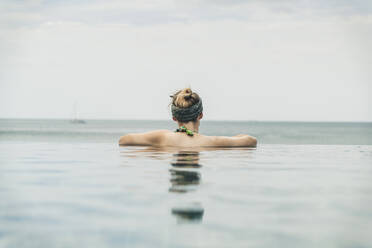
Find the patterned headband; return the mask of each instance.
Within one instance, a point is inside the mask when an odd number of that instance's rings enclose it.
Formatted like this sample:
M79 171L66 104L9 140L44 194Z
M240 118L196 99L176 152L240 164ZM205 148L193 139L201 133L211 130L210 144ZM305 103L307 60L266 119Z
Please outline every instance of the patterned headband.
M175 117L178 121L182 122L195 121L199 115L203 112L203 108L201 98L197 103L189 107L185 108L181 108L176 106L172 103L171 108L173 117Z

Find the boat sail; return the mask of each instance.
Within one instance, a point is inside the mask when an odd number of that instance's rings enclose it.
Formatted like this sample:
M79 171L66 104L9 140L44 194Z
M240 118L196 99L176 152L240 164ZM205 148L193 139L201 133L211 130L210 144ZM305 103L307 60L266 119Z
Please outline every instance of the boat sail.
M70 120L71 123L76 124L84 124L87 123L83 120L78 118L77 103L76 101L74 104L74 118Z

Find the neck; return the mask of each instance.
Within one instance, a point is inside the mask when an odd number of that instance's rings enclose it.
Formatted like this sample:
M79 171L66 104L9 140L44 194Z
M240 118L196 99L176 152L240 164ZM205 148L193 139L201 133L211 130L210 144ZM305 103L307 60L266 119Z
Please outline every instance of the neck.
M180 127L183 126L192 131L196 133L199 133L199 125L200 125L199 121L194 122L190 121L191 122L183 123L178 122L178 126Z

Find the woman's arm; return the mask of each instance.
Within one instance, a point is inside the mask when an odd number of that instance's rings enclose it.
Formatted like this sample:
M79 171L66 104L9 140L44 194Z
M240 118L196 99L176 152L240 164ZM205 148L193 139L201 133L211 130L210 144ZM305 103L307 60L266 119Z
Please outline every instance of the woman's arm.
M223 147L256 147L257 145L257 139L254 137L247 135L240 134L232 137L220 136L214 136L212 142L214 146Z
M247 136L249 135L243 134L239 134L232 137L240 137Z
M148 132L146 133L128 134L121 137L120 137L119 141L119 145L126 146L124 145L131 146L160 146L163 140L164 133L168 131L164 130L157 130L155 131Z

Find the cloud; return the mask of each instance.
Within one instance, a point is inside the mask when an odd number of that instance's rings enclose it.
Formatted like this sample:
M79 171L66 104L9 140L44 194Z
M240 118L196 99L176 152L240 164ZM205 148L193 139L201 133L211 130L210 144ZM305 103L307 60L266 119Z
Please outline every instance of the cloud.
M51 22L34 29L23 31L19 44L18 54L13 54L14 60L1 67L4 77L2 82L5 87L0 90L0 117L68 117L72 102L77 99L86 118L167 118L168 93L189 83L206 99L206 118L214 119L341 120L371 120L372 116L367 108L370 94L367 87L372 75L368 67L371 63L367 48L372 40L371 34L367 35L369 25L363 26L366 18L357 18L351 22L344 20L317 22L308 21L284 22L273 24L221 20L210 23L198 22L191 25L182 23L145 27L111 24L95 26L79 23ZM359 38L365 43L364 48L357 42ZM236 106L243 106L244 113Z
M303 19L328 17L333 16L366 16L372 14L372 1L368 0L349 1L345 0L315 0L311 1L299 0L177 0L173 1L165 0L121 1L116 0L68 1L61 1L23 0L19 1L9 0L3 0L0 4L0 26L10 28L34 25L39 25L45 22L80 22L88 24L118 24L141 25L155 25L173 23L188 23L196 21L213 21L228 20L251 21L267 21L286 18Z
M206 118L245 119L357 120L372 120L370 83L372 78L371 69L372 18L369 1L335 1L253 0L249 1L235 0L158 0L118 1L114 0L46 1L27 1L1 0L0 8L0 117L68 117L71 103L78 98L82 103L82 109L90 118L167 118L168 98L163 96L189 84L201 93L206 100ZM230 111L236 106L247 106L247 97L252 104L242 116L240 111ZM141 97L141 106L131 107ZM226 104L221 104L221 99L226 99Z

